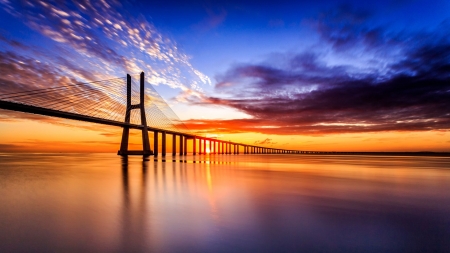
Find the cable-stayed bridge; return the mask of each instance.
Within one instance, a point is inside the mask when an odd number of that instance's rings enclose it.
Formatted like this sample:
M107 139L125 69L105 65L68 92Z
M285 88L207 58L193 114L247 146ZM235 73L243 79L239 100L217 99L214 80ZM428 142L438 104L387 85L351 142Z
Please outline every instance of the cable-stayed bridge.
M192 154L207 154L207 142L210 154L239 154L241 150L245 154L292 153L311 153L311 151L300 151L265 147L233 142L200 136L191 132L171 109L150 83L146 82L143 71L139 76L130 76L86 83L66 84L46 88L27 90L19 84L14 87L15 91L0 95L0 108L9 110L36 114L95 123L121 127L123 131L121 143L118 154L124 156L130 155L159 156L158 143L161 139L161 155L166 157L167 151L166 134L172 134L172 154L187 155L188 145L188 140L192 140ZM138 129L142 131L142 150L128 150L129 129ZM149 133L153 133L153 150L150 144Z
M114 126L123 128L121 143L117 155L126 156L131 155L156 156L160 155L164 157L168 154L166 134L172 135L172 155L187 155L188 145L192 145L192 154L260 154L317 154L356 155L409 155L432 156L450 156L449 152L347 152L325 151L303 151L259 146L216 139L197 135L188 129L154 88L151 84L146 81L144 73L138 75L84 83L62 83L49 87L45 84L33 85L31 90L29 85L21 83L0 83L0 109L29 113ZM142 150L129 150L128 146L130 129L137 129L142 131ZM153 142L150 146L149 133L153 135ZM157 149L161 146L161 150Z

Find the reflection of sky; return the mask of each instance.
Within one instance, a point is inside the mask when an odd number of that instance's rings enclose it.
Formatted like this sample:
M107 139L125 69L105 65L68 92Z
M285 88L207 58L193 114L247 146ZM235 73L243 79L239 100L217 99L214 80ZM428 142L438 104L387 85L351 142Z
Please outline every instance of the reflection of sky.
M0 250L7 252L25 251L72 250L76 251L171 252L242 252L307 251L410 252L422 251L447 252L450 248L448 223L450 192L449 157L339 156L332 156L238 155L184 157L188 162L165 162L132 157L126 162L112 154L71 155L51 154L30 154L25 161L23 155L11 154L0 154L0 193L3 203L0 207L0 236L2 242Z

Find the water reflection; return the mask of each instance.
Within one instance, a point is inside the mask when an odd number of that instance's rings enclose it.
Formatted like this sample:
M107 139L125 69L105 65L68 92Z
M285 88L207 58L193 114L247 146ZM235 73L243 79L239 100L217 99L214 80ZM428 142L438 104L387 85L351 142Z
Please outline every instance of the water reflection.
M280 155L266 156L251 155L241 156L190 156L172 159L146 159L132 157L120 160L112 155L31 156L26 160L19 156L2 156L0 163L0 230L0 252L23 251L83 251L108 252L112 251L155 252L272 252L276 251L335 252L449 252L450 247L450 158L371 157L293 156Z

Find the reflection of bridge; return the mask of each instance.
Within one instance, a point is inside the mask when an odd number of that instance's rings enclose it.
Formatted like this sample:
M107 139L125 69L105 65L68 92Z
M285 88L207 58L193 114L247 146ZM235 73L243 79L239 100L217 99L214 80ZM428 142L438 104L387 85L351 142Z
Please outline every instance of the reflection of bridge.
M131 155L158 156L159 139L161 139L161 155L166 157L166 134L172 135L172 152L175 156L177 152L177 138L179 155L187 155L188 140L192 140L192 154L206 154L208 149L210 154L238 154L242 152L246 154L305 153L310 152L265 147L232 142L199 136L191 133L184 125L151 85L145 81L144 75L142 71L139 84L133 82L131 76L88 83L76 84L65 84L61 86L36 89L31 90L26 84L18 84L13 87L9 87L9 93L0 95L0 108L9 110L36 114L95 123L122 127L123 131L121 144L118 154L124 156ZM142 131L142 151L128 150L129 129L137 129ZM153 132L153 150L151 150L148 132Z

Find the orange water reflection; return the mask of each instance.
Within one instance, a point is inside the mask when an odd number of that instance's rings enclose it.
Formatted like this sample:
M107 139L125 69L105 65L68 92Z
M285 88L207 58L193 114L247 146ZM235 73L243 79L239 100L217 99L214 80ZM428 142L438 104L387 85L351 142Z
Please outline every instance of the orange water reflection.
M162 160L134 157L124 160L114 155L97 154L89 155L12 155L0 154L0 229L1 251L96 251L210 252L249 251L315 251L402 252L426 250L443 253L449 249L450 227L450 159L435 157L402 157L251 155L212 155Z

